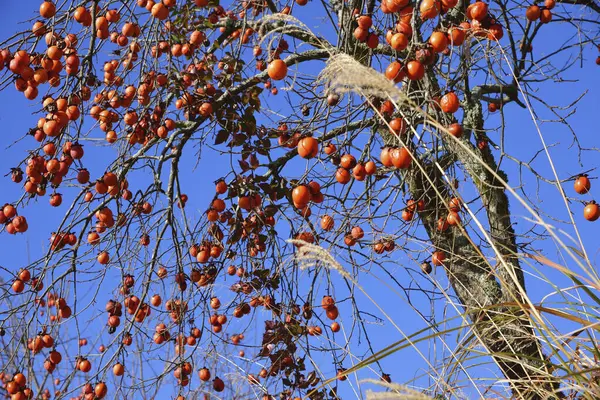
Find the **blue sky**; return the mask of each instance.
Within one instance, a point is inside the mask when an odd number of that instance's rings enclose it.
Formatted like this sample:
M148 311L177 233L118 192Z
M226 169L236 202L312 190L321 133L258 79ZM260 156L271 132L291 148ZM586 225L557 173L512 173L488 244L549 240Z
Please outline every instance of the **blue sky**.
M536 95L553 104L568 105L586 91L569 121L583 148L599 147L596 119L600 102L600 77L594 61L599 52L591 46L586 46L582 67L575 67L563 77L564 83L546 83L536 86ZM426 326L422 319L414 312L408 302L425 314L435 314L439 319L447 309L452 316L452 309L443 298L432 304L425 295L410 291L398 294L398 288L391 289L389 277L373 266L372 273L361 275L360 284L404 333L410 334ZM61 213L51 208L46 197L30 204L24 212L29 221L29 230L25 235L11 236L0 234L0 248L4 254L0 266L14 272L43 255L47 249L49 233L60 221ZM573 228L560 221L568 221L568 215L557 188L547 183L537 184L531 172L520 168L506 157L501 166L509 174L509 184L519 186L519 193L527 195L532 203L546 212L544 219L555 224L569 235L573 235ZM582 152L580 166L575 148L571 146L572 134L565 125L554 123L540 123L540 130L561 180L589 169L594 177L600 161L597 152ZM181 163L189 168L182 175L189 184L186 193L191 197L186 209L195 223L214 194L197 183L211 182L223 176L229 167L229 159L206 149L197 168L192 170L196 155L191 150ZM511 104L506 111L504 143L507 153L518 159L529 160L543 147L528 111ZM80 321L79 336L99 339L88 347L97 366L111 356L110 350L102 357L93 349L112 340L104 327L106 316L102 305L111 295L121 270L117 268L109 271L97 297L98 303L85 310ZM37 108L10 87L0 93L1 117L6 146L20 138L35 124ZM383 371L391 374L395 382L406 382L416 378L416 384L426 386L431 382L421 376L426 364L414 349L407 349L381 362ZM424 288L433 289L433 284L415 272L419 264L397 250L388 257L386 264L403 285L414 288L413 278ZM15 23L27 19L37 8L37 2L27 1L20 4L9 2L4 6L5 22L0 27L0 37L5 38L24 26ZM581 202L572 202L571 206L593 265L597 265L598 250L597 225L583 220ZM365 323L370 325L371 343L375 351L401 338L397 330L377 318L365 316ZM86 152L91 155L84 164L96 178L108 167L102 160L115 155L115 150L106 146L94 150L92 140L86 142ZM24 151L33 145L32 138L26 138L5 151L0 161L2 176L24 157ZM511 208L518 233L527 233L532 226L529 213L512 198ZM21 196L21 188L6 177L0 181L0 203L13 201ZM527 276L528 289L533 302L538 301L553 289L533 276ZM554 47L553 36L558 28L549 26L534 45L536 52L548 52ZM560 262L562 252L547 238L532 245L549 258ZM318 31L324 23L318 14L306 8L296 14L308 27ZM531 164L539 174L552 180L552 172L546 155L542 153ZM569 285L559 273L543 267L538 272L528 265L526 273L534 275L544 272L558 286ZM269 98L266 103L273 111L288 112L281 90L279 96ZM362 293L357 292L354 299L364 305L364 311L381 317L381 313ZM78 294L77 302L82 309L95 295L85 284ZM285 171L291 176L301 176L308 163L298 159ZM352 346L357 357L367 353L366 343L353 336ZM436 348L424 344L416 346L427 356L448 354ZM548 110L532 100L539 121L552 117ZM318 360L326 375L332 376L334 368L329 359ZM486 120L486 128L498 127L502 122L498 113ZM333 277L339 297L347 298L348 292L338 278ZM174 393L174 379L168 377L161 392L167 395ZM257 373L257 366L235 359L241 367ZM592 199L597 192L597 181L593 180L591 193L578 199ZM230 332L245 329L245 321L233 322ZM214 288L227 299L226 287L235 281L227 279L225 286ZM162 368L157 358L159 354L150 352L152 359L151 368ZM260 331L251 327L246 335L249 344ZM434 276L444 288L447 281L439 269ZM341 393L354 396L348 382L341 385ZM571 181L563 185L568 196L575 196ZM66 199L60 210L66 210L70 189L61 189ZM347 300L340 308L341 315L351 313ZM322 63L311 63L310 73L317 73ZM88 138L102 139L103 135L97 128ZM376 378L375 372L363 371L358 376ZM300 277L300 287L308 284L308 276ZM149 258L148 251L137 254L141 260ZM132 177L130 182L142 189L141 183ZM9 275L2 269L0 277L9 280ZM72 326L69 331L70 337L78 337ZM194 376L191 387L195 388L199 380ZM469 186L466 182L464 196L468 198ZM101 269L96 265L90 269L100 274ZM321 282L316 292L321 293L325 290ZM448 343L456 343L456 337L449 336ZM534 232L545 233L543 228L535 227ZM348 367L352 364L347 358L343 366ZM581 82L567 82L571 79L581 79ZM265 312L258 319L269 317ZM490 138L494 140L498 137L491 133ZM250 348L246 354L252 358ZM517 175L522 172L522 182ZM279 233L287 232L285 226ZM485 366L480 371L485 376ZM314 215L321 215L315 208ZM343 336L335 335L336 341Z

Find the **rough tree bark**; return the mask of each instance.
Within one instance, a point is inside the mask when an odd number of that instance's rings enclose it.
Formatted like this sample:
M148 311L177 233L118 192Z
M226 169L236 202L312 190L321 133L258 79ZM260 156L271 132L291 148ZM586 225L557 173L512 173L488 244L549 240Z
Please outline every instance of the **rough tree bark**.
M440 232L437 228L438 219L446 216L446 205L429 207L419 216L434 246L449 255L444 267L450 283L470 318L481 343L492 355L506 378L510 380L514 395L519 398L534 400L556 396L560 397L556 382L539 382L536 377L546 367L540 344L523 312L517 309L495 306L504 303L522 301L525 288L523 275L517 254L518 247L511 221L508 198L503 187L481 161L458 144L448 140L445 144L454 161L460 163L475 184L485 207L490 227L489 234L505 265L492 266L466 232L456 229ZM438 192L445 198L450 198L450 191L439 167L431 162L419 161L423 169L413 168L404 176L413 199L425 199L426 204L440 204ZM501 176L505 176L499 169L489 148L480 150L468 140L473 131L483 132L482 106L477 100L464 104L465 117L463 121L466 133L462 140L489 168ZM547 371L542 375L549 376ZM388 141L395 139L388 137Z

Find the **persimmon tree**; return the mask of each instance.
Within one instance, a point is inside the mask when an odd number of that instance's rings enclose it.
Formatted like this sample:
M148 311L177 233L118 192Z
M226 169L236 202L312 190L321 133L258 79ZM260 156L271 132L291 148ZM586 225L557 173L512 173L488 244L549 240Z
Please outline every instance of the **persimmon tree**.
M27 28L0 43L3 96L24 96L36 106L30 121L23 123L21 134L7 133L16 146L28 149L1 184L23 187L20 198L4 198L0 216L2 243L20 240L23 233L33 230L47 234L47 245L28 266L3 265L0 296L1 393L13 399L44 398L238 398L325 399L360 395L343 387L348 374L369 366L371 376L389 383L395 371L384 371L379 362L412 337L394 344L371 341L370 318L398 328L378 303L368 305L369 289L360 283L374 274L406 300L417 292L435 304L453 304L455 319L447 325L413 307L427 325L428 339L449 350L443 336L461 328L468 331L462 352L427 363L435 382L424 393L456 398L461 385L449 377L462 373L480 396L491 383L478 381L478 371L464 372L460 357L487 357L507 385L491 385L499 396L523 398L593 398L599 392L593 368L576 362L582 349L571 350L579 334L595 330L573 314L567 320L584 325L566 345L541 315L549 310L533 303L527 294L526 268L532 260L555 266L534 248L541 234L521 229L509 207L510 198L540 226L551 211L544 209L513 181L547 183L557 189L570 216L569 227L600 218L599 206L589 197L591 185L584 166L576 175L541 174L505 144L504 134L512 136L511 113L529 110L534 135L542 112L553 115L551 123L566 125L577 103L550 102L537 94L541 87L557 85L598 51L600 6L593 0L549 0L527 3L512 1L410 0L307 2L184 0L41 1ZM61 218L57 226L28 217L29 210L44 207ZM590 152L573 131L572 159ZM579 239L577 265L594 270ZM593 339L580 345L596 355ZM517 164L510 178L501 165ZM219 173L218 181L206 178L208 170ZM308 27L313 17L322 17L318 27ZM439 373L440 364L459 372ZM587 286L598 287L592 273ZM361 352L349 350L358 340ZM549 152L544 142L538 153Z

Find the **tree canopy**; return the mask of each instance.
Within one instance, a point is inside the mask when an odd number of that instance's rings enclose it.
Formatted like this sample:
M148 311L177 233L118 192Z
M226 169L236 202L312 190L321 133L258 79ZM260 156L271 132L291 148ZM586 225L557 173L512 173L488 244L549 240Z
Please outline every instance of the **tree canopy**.
M364 385L400 398L417 394L430 398L598 398L596 337L600 282L595 266L592 222L600 217L591 182L599 164L594 110L600 101L596 63L600 65L600 6L595 0L494 1L436 0L228 1L210 0L46 0L23 26L6 13L12 34L0 39L0 96L7 105L0 115L12 128L3 134L6 151L0 213L0 342L0 394L12 399L199 398L325 399L370 397ZM10 249L39 241L24 255ZM9 114L27 100L23 116Z

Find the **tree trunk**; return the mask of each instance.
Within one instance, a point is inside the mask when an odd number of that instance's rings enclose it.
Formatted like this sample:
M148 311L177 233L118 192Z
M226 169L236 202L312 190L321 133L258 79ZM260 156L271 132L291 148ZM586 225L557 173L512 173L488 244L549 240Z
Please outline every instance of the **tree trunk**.
M474 181L486 210L489 221L491 240L506 264L491 266L479 248L458 226L441 233L437 228L438 219L447 217L447 209L436 194L436 190L445 198L451 198L439 167L431 163L421 162L424 172L415 166L404 176L413 199L424 199L429 206L419 216L435 248L444 251L448 257L444 267L450 283L474 325L474 330L480 341L492 355L504 375L510 381L515 397L526 399L539 399L556 397L556 382L540 382L536 376L551 376L546 368L540 345L524 312L519 309L494 306L502 303L522 301L525 290L523 275L519 262L515 235L512 227L506 194L504 189L490 171L472 155L449 139L446 144L450 156L461 164ZM464 126L469 131L482 129L481 103L466 104ZM468 141L469 132L462 139L477 153L490 168L502 176L496 165L491 150L480 151Z

